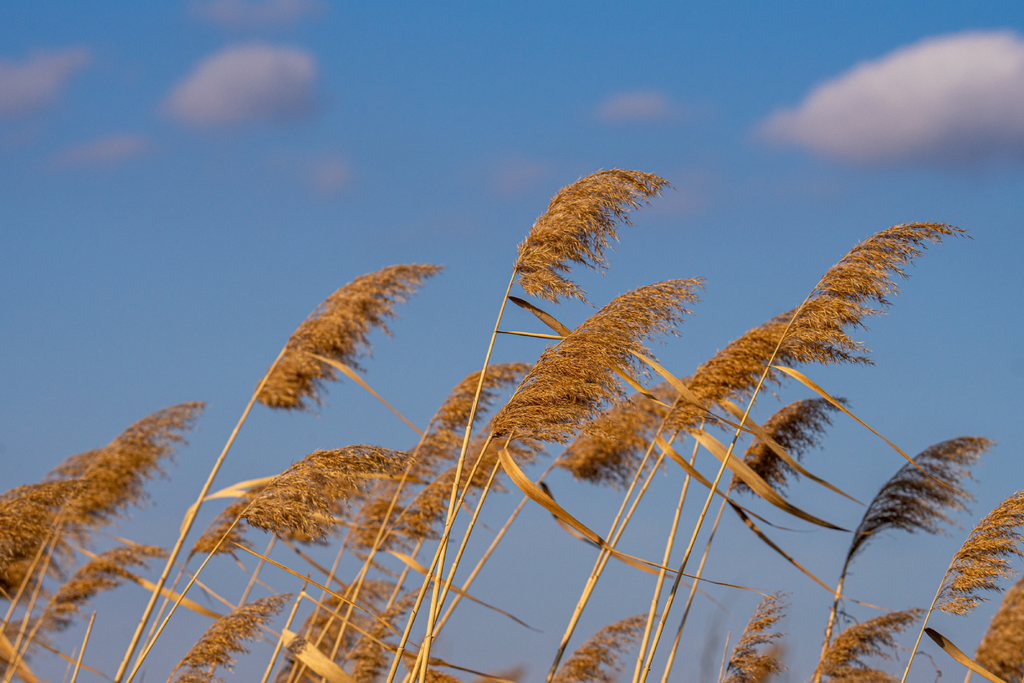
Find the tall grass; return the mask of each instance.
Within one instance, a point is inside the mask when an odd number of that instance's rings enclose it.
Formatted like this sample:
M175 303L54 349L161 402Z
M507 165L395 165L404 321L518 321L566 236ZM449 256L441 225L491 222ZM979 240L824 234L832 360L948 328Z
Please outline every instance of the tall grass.
M753 576L746 587L704 573L727 506L750 532L743 542L778 555L823 602L821 653L814 668L791 674L815 681L896 681L884 660L900 650L902 635L924 616L904 672L905 681L924 633L967 668L994 681L1020 681L1024 608L1019 584L1010 592L972 659L926 625L935 609L963 615L1014 574L1010 560L1021 553L1022 493L1011 497L979 523L953 558L929 609L878 610L871 595L848 595L845 581L852 564L882 532L945 532L970 502L971 468L993 444L982 436L947 437L913 458L883 436L888 424L868 425L812 378L818 365L871 365L869 353L855 334L888 307L907 268L927 248L964 231L937 223L900 224L870 236L831 266L802 302L779 302L780 314L750 330L692 369L663 367L646 345L681 334L706 283L699 276L642 284L604 304L572 329L551 313L561 298L589 302L572 268L607 269L607 251L630 216L669 184L649 173L611 169L583 178L559 191L520 244L479 371L460 367L451 378L454 388L427 423L418 424L400 411L403 396L382 398L360 374L375 329L390 334L386 324L441 267L427 264L398 265L357 277L333 293L297 328L262 378L193 505L183 509L175 546L168 550L106 535L104 529L146 499L146 487L201 415L202 403L174 405L140 420L106 446L69 457L41 481L0 494L0 595L6 606L0 637L2 681L41 681L35 672L49 658L65 659L77 678L103 677L122 683L153 676L206 683L229 670L239 656L254 657L276 683L492 680L519 680L524 670L501 671L439 656L434 645L455 611L470 602L501 617L504 629L530 628L531 615L480 599L471 589L525 506L539 505L558 521L550 528L565 542L592 545L595 561L561 635L546 634L551 663L546 680L560 683L613 682L617 672L632 668L633 681L693 679L692 665L676 658L681 641L700 637L700 626L685 627L695 600L730 601L753 592L763 596L743 634L721 656L721 681L761 683L785 671L784 598ZM345 377L395 415L395 443L316 450L275 476L264 471L213 492L213 483L254 403L293 412L321 406L325 384ZM801 509L790 495L798 482L853 501L843 482L828 482L803 461L809 452L828 444L828 429L844 418L870 429L902 468L885 480L859 522ZM588 635L576 632L610 562L642 585L654 580L653 596L637 598L635 613ZM544 479L556 467L588 486L608 487L621 500L604 535L554 498ZM127 583L142 585L151 595L145 607L126 601L116 618L135 635L122 643L117 629L89 630L81 646L61 639L96 595ZM835 534L854 528L838 579L821 578L781 540L791 524ZM524 496L516 509L493 529L485 552L469 540L485 520L494 525L492 493L518 489ZM661 556L638 556L621 550L636 526L670 528ZM208 623L190 647L164 635L182 607ZM536 340L537 354L508 363L492 363L492 354L507 334ZM644 505L656 474L665 471L679 484L677 503L664 507ZM757 423L764 395L784 384L806 394ZM216 595L200 577L235 570L246 570L236 594ZM119 670L100 672L88 664L93 652L125 649ZM531 331L503 327L509 303L537 318ZM174 671L152 672L149 657L157 649L182 657ZM219 506L203 531L191 533L202 506ZM559 573L558 565L541 552L520 559ZM215 609L194 599L196 584L222 604ZM862 621L840 628L852 605L864 610ZM146 578L147 563L164 562L156 582ZM490 626L477 634L483 641L503 638ZM671 619L675 639L663 637ZM516 286L533 301L512 295Z

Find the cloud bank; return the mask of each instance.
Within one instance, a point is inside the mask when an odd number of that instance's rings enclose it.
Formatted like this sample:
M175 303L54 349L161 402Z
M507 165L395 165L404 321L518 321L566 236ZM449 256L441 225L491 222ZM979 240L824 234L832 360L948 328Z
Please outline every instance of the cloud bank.
M72 76L87 66L91 60L91 53L83 48L73 48L64 50L38 53L20 64L0 59L0 116L16 116L32 113L45 108L53 103Z
M249 44L227 48L201 62L189 76L176 86L165 103L165 110L169 115L185 124L202 127L249 122L285 122L307 117L315 108L314 88L317 77L317 64L312 55L300 49L258 44Z
M770 141L803 147L825 157L866 165L913 163L975 163L1002 157L1024 158L1024 40L1012 32L969 32L926 39L893 52L877 60L862 63L847 72L814 88L797 107L777 112L761 125L759 133Z
M321 14L324 10L323 4L314 0L266 0L262 2L247 2L243 0L212 0L208 2L197 3L192 6L193 14L204 20L234 29L275 28L295 23L304 18Z
M605 100L596 110L596 116L602 122L615 124L630 123L654 123L671 121L680 117L683 108L674 103L665 94L655 91L645 91L641 90L614 95Z
M136 134L121 134L109 136L92 141L72 146L53 158L53 166L57 168L82 167L113 167L129 159L149 151L153 148L144 136Z

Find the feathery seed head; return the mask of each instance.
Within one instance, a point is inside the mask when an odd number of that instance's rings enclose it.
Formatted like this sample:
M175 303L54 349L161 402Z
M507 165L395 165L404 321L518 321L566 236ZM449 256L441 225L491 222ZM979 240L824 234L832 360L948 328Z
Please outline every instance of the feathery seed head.
M553 679L553 683L614 683L615 679L614 672L621 669L623 652L637 641L646 621L646 615L634 615L605 627L581 645L561 666Z
M896 679L886 673L870 667L862 661L861 657L876 656L891 660L898 645L894 636L903 632L921 616L923 611L919 609L892 612L852 626L843 631L829 647L818 666L819 672L833 681L848 683L895 683Z
M937 602L937 608L950 614L965 615L986 598L977 594L982 591L999 591L997 580L1013 576L1010 558L1024 555L1024 550L1020 546L1024 538L1017 529L1024 523L1024 491L1020 491L1006 499L979 522L954 557L948 575Z
M762 599L747 625L730 658L727 669L728 675L723 683L758 683L786 669L772 651L762 653L758 651L758 646L771 643L785 634L777 632L768 632L784 615L783 611L787 606L782 593L773 593Z
M404 466L407 454L369 445L358 445L327 451L319 450L309 455L272 480L254 497L244 517L250 525L273 533L299 535L315 540L323 540L334 523L333 514L337 504L364 489L367 477L377 474L392 474Z
M703 285L699 279L665 281L639 288L618 297L602 308L556 345L545 350L510 401L494 418L494 436L513 434L535 440L566 443L578 429L599 414L602 406L623 396L623 392L612 368L639 371L639 362L633 353L647 353L642 342L656 335L672 331L688 311L684 305L698 300L695 291Z
M370 352L369 334L372 329L380 329L390 335L385 321L395 317L394 306L407 300L425 280L441 270L440 266L426 264L392 265L379 271L361 276L334 292L303 321L289 339L283 355L258 396L260 402L271 408L308 409L307 398L320 405L325 382L337 380L337 373L331 366L309 355L314 354L329 358L358 369L357 359Z
M565 276L573 263L597 270L607 267L604 251L611 241L618 239L616 223L630 224L628 212L639 208L670 183L653 174L615 169L608 169L589 175L562 189L551 199L547 210L533 225L527 237L519 246L515 268L521 287L529 294L558 303L559 297L575 298L587 302L583 290Z
M1000 678L1011 683L1018 683L1024 679L1024 579L1020 579L1009 589L976 651L975 660L982 666Z

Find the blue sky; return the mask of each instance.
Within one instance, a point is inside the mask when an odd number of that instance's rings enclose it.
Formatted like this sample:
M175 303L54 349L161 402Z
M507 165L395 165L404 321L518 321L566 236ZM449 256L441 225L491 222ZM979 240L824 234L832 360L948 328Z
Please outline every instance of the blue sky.
M630 168L661 174L675 185L624 229L607 274L575 273L597 305L633 287L667 278L705 276L707 288L679 336L655 351L679 376L686 373L743 331L798 303L826 269L859 240L894 223L928 219L967 227L974 240L952 240L923 257L890 313L864 333L877 367L808 370L909 453L962 433L989 436L999 445L977 472L975 518L1021 486L1018 382L1024 375L1018 270L1024 172L1024 11L1016 3L514 3L331 3L314 0L200 0L145 4L40 2L0 7L0 429L0 478L5 488L40 479L62 457L104 444L135 419L185 399L208 401L207 412L169 479L153 484L154 505L123 525L122 534L166 544L259 378L293 329L326 295L355 276L393 263L434 262L447 266L402 312L391 339L376 335L366 379L414 421L425 422L452 385L480 365L517 245L558 188L600 168ZM525 661L529 680L540 680L594 557L529 506L501 560L481 581L480 594L546 631L526 634L468 608L439 644L447 658L490 670ZM333 386L320 416L255 410L217 484L274 473L315 448L367 442L398 448L412 445L405 428L349 382ZM806 676L823 629L828 596L762 549L735 523L712 553L709 576L792 592L789 662L793 682ZM893 536L864 555L851 589L858 598L898 609L925 603L972 520L947 538ZM840 420L808 467L867 500L901 462L863 431ZM581 634L648 607L650 582L616 567L581 625ZM725 594L728 616L700 606L706 630L696 628L677 681L701 679L702 648L717 636L741 630L754 604L749 595ZM653 484L648 523L628 542L636 552L657 556L682 476L671 470ZM617 495L557 476L551 481L560 502L603 533ZM813 530L784 537L788 547L829 581L838 573L846 539ZM844 526L855 526L860 511L803 483L791 491L797 503ZM972 651L987 623L990 607L965 620L936 621L935 626ZM166 672L202 625L186 617L153 661ZM500 339L499 360L536 359L544 342ZM95 667L119 657L118 624L108 623L110 643L95 646ZM500 496L487 523L498 527L518 496ZM591 309L566 303L556 315L576 325ZM538 330L535 322L513 311L509 327ZM930 681L935 671L922 659L910 679ZM807 396L799 387L784 387L783 401ZM935 658L954 677L956 664Z

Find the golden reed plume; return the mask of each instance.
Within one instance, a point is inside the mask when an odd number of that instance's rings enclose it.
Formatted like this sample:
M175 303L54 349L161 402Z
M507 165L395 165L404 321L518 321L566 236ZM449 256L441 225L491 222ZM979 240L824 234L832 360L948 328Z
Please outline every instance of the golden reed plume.
M311 354L319 355L358 369L357 358L368 353L370 348L368 336L372 329L380 329L390 335L385 321L395 317L394 306L407 300L425 280L441 270L440 266L424 264L390 266L373 273L362 275L333 293L298 327L288 340L285 351L267 380L258 397L260 402L271 408L308 409L307 398L320 405L324 382L337 380L336 370Z
M581 645L562 665L553 679L553 683L615 683L614 672L621 669L623 652L637 641L645 624L646 616L641 614L628 617L603 628Z
M903 611L895 611L849 627L841 633L826 651L815 674L840 683L893 683L897 680L889 674L869 666L860 658L873 656L891 660L897 648L896 634L902 633L921 617L923 610L911 609Z
M510 401L495 417L493 427L495 436L515 435L542 441L567 442L587 422L597 417L605 404L621 398L623 393L613 369L637 370L639 362L633 353L646 353L642 341L672 331L688 311L684 305L698 300L695 292L703 283L698 279L666 281L642 287L617 297L574 330L558 344L545 350Z
M1024 578L1016 582L1007 592L998 610L993 617L990 625L976 650L975 661L983 667L1006 681L1018 682L1024 679Z
M617 238L616 223L629 224L628 211L637 209L670 183L653 174L609 168L585 177L563 188L551 199L547 211L535 222L526 238L519 246L515 270L525 293L555 302L564 297L586 301L584 290L564 276L572 262L595 270L607 267L604 251Z
M772 650L763 653L758 651L759 646L771 643L785 634L769 631L784 615L785 604L782 593L774 593L763 598L756 608L730 658L727 668L728 675L723 683L758 683L785 669Z

